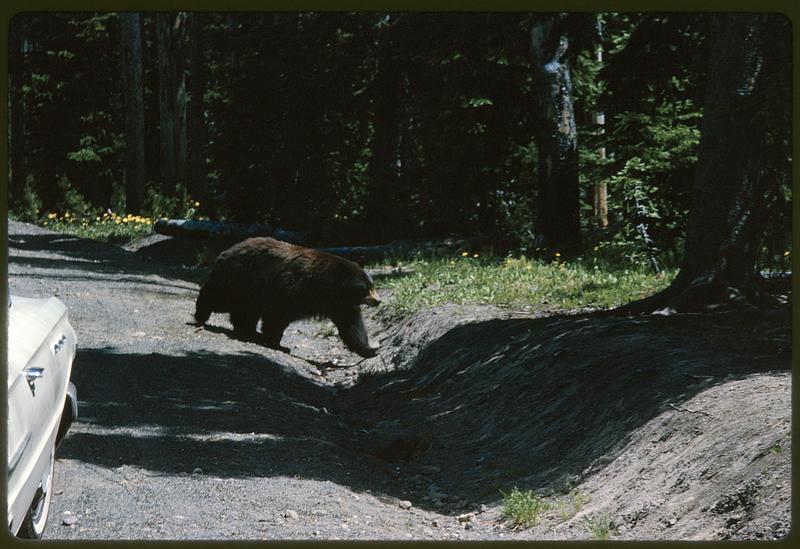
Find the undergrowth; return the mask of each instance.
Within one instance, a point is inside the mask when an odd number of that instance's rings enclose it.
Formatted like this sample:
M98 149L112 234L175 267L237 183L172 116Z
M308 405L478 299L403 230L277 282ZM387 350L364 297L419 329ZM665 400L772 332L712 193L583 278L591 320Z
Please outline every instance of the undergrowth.
M72 188L67 180L60 182L63 197L59 201L59 207L54 211L43 213L38 207L34 210L28 207L30 211L11 213L10 218L25 221L30 221L51 230L84 238L105 242L116 242L131 241L152 233L154 221L160 218L173 217L185 219L205 219L198 216L199 203L187 195L185 189L179 188L177 197L168 197L152 189L148 189L143 215L117 213L110 208L104 211L100 208L93 207L85 198Z
M77 215L68 211L61 214L53 212L48 214L39 224L51 230L84 238L106 242L115 241L131 240L151 234L153 222L151 218L128 214L122 215L110 211L88 215Z

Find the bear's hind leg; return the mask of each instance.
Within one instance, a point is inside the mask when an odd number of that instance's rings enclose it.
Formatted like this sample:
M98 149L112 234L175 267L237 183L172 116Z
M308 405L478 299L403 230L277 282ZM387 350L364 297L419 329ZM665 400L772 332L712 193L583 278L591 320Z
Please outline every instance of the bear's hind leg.
M280 345L283 333L291 322L283 317L276 317L272 314L266 313L262 315L262 340L265 345L270 348L282 351L286 353L290 353L290 349Z
M238 337L246 339L253 339L257 334L256 329L258 321L258 315L250 311L240 310L236 310L230 312L230 321L233 326L234 334Z

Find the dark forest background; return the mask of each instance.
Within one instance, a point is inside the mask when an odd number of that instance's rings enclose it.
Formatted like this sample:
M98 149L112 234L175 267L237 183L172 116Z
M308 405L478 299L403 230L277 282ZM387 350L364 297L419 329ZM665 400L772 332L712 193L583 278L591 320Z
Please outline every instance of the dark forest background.
M658 269L678 263L684 244L708 77L710 16L704 14L362 13L34 13L15 16L10 30L10 210L14 217L35 222L56 211L88 216L108 209L157 217L184 216L265 223L306 233L319 242L356 244L457 234L510 237L523 253L545 248L579 254L590 250L626 262L648 262ZM764 265L780 262L791 244L790 134L774 133L760 258ZM788 56L790 49L777 47L768 56ZM790 103L785 103L783 123L789 128ZM554 195L553 189L570 189L565 198ZM548 126L556 114L557 132Z

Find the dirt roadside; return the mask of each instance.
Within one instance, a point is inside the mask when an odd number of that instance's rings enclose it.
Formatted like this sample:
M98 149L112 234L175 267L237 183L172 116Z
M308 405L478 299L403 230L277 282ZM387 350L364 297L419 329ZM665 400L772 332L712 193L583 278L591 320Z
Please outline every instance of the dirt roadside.
M30 297L56 295L67 304L80 341L73 377L78 389L81 416L59 451L48 539L592 539L604 525L613 539L775 539L787 536L791 522L791 314L788 306L739 314L656 316L632 319L580 315L539 318L486 307L444 306L404 319L391 318L387 310L369 311L367 327L382 347L379 357L363 360L345 350L324 321L293 323L282 342L292 349L292 356L231 338L226 318L214 315L211 330L188 325L202 272L190 267L199 252L188 243L154 238L124 250L9 221L9 269L11 293ZM538 527L512 531L500 518L500 491L515 488L536 490L551 506Z

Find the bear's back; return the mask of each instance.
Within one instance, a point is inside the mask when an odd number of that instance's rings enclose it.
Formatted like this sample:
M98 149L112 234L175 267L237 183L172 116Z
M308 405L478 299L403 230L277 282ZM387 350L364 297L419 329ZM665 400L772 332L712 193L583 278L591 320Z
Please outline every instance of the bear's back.
M268 303L273 307L301 316L325 313L338 309L342 306L355 304L359 301L349 295L352 281L369 278L357 264L344 258L317 250L291 244L268 237L252 237L236 244L219 255L215 264L212 275L215 284L232 300L243 305L253 306L257 303Z

